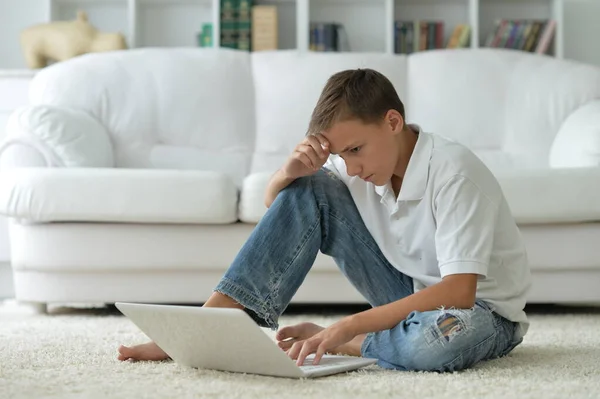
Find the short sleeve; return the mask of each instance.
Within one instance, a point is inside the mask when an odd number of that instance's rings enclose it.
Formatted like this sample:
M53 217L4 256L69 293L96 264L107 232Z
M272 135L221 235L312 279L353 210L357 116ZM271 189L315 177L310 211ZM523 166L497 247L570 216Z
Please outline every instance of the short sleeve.
M442 278L448 275L468 273L477 274L486 277L493 246L495 229L498 212L498 206L469 179L463 176L453 176L441 189L435 199L435 215L436 221L435 244L440 272Z

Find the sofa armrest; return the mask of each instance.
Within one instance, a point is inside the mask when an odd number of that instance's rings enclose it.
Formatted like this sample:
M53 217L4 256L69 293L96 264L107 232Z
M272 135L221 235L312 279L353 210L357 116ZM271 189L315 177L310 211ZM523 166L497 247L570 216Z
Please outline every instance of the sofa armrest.
M108 132L101 123L85 112L71 109L45 105L19 107L9 117L6 128L6 138L0 146L0 164L3 169L15 167L114 167L113 149Z
M221 172L193 170L168 170L136 168L35 168L27 167L0 171L0 215L32 223L68 222L200 224L229 224L237 221L238 192L233 180Z
M549 167L555 168L594 167L600 166L600 100L594 100L577 109L577 110L567 117L556 136L552 144L549 155Z

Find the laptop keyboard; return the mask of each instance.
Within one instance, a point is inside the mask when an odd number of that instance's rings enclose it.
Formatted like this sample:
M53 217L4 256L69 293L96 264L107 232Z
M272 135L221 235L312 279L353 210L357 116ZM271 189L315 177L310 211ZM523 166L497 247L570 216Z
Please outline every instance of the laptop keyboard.
M349 359L348 357L323 357L319 363L319 364L315 365L311 364L313 363L313 357L305 359L303 365L299 368L305 371L321 368L333 366L337 365L341 363L348 363Z

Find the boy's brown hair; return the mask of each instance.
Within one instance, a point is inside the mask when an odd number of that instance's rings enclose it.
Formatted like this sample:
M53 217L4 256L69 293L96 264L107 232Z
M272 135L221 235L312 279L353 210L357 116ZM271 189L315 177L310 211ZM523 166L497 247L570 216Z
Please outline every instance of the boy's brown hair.
M367 69L359 69L345 70L332 75L328 80L313 111L309 125L307 135L314 135L329 129L337 122L355 119L367 124L374 123L380 123L385 115L390 109L394 109L400 113L403 119L405 118L404 106L390 80L378 71Z

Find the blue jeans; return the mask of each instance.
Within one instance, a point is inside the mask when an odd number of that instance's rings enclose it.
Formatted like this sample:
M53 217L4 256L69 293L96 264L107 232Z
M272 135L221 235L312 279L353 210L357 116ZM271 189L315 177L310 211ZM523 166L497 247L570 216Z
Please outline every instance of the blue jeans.
M413 293L413 280L394 268L385 258L365 226L345 184L329 171L322 169L314 175L298 179L279 193L276 199L256 227L215 289L239 302L262 326L278 329L278 318L286 308L312 266L319 251L334 258L341 271L374 308L401 299ZM377 358L381 367L400 370L453 371L467 368L481 361L506 355L523 340L515 336L516 324L493 312L484 301L478 300L472 309L442 309L424 312L412 311L407 318L391 329L367 334L361 349L362 357Z

